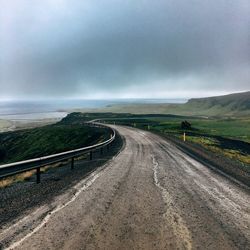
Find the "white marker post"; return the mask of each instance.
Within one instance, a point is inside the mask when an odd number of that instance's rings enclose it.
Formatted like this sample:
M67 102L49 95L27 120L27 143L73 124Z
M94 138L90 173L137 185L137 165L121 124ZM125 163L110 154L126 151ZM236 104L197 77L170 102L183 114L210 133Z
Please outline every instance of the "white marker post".
M184 143L186 140L186 133L184 131L183 138Z

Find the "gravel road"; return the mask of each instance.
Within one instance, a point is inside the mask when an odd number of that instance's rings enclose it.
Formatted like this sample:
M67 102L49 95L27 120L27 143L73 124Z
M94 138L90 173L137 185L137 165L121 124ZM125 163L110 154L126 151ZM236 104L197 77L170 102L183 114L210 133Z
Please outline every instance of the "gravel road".
M150 249L250 249L250 193L248 189L238 185L204 166L186 155L164 139L154 134L133 128L114 126L125 139L125 145L118 155L65 193L58 196L52 204L40 207L13 225L5 228L0 233L0 241L11 236L10 249Z

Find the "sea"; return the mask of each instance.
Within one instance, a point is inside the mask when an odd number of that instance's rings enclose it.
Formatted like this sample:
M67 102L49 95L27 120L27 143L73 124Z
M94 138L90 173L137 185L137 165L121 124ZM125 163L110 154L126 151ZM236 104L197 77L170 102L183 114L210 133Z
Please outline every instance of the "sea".
M119 104L146 103L184 103L187 99L123 99L115 100L117 99L109 100L75 100L36 100L22 101L18 100L12 101L4 101L0 100L0 119L16 121L26 120L49 119L59 119L65 117L71 109L90 109L103 108L107 106Z

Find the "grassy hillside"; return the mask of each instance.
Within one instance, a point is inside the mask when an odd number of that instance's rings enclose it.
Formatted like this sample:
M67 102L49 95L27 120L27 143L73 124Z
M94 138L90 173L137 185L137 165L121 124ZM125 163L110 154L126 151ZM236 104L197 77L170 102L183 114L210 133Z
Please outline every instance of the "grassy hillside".
M86 146L90 145L102 140L108 139L109 135L106 129L94 128L84 126L76 121L78 119L74 119L70 116L71 121L66 118L63 121L53 125L50 125L38 128L22 130L13 132L0 133L0 164L24 160L32 158L39 157Z
M250 91L248 92L240 93L223 96L213 97L194 99L190 99L187 103L183 104L169 104L165 103L157 104L122 104L110 105L107 107L99 109L80 109L76 111L89 112L107 112L120 113L143 114L170 114L190 116L237 116L235 117L244 116L250 116Z
M215 115L225 114L228 115L249 115L250 113L250 90L249 92L239 93L222 96L214 97L203 98L191 99L185 104L185 108L192 110L196 113L200 114Z
M233 109L238 109L243 110L250 109L250 91L247 92L239 93L237 93L228 95L212 97L202 98L198 98L190 99L187 104L194 105L198 105L202 104L204 108L209 108L215 105L228 106L229 106Z

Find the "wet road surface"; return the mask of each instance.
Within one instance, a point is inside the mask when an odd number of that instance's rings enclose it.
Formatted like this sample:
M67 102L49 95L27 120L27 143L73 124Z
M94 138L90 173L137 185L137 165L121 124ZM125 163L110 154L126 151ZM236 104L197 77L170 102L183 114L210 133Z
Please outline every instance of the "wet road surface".
M8 249L149 249L250 249L250 199L249 190L237 185L186 155L164 139L151 133L128 127L114 126L124 138L125 142L122 151L104 166L97 170L66 193L56 198L54 203L40 208L24 218L11 227L0 233L0 240L11 235L13 239Z

